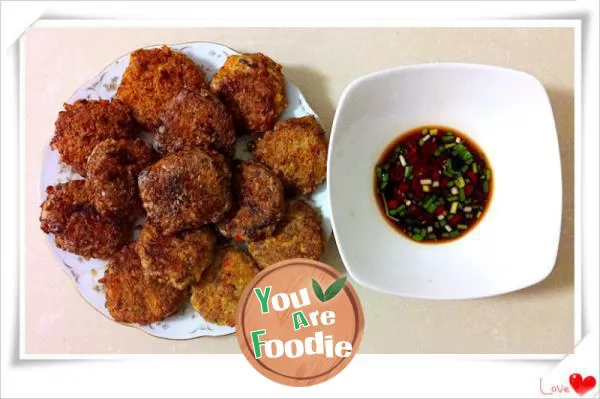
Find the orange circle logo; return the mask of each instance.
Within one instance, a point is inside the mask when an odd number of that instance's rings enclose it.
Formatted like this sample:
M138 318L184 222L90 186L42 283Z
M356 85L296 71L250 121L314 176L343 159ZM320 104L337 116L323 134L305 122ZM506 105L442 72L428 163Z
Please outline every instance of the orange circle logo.
M273 381L290 386L309 386L328 380L345 368L357 351L361 341L364 328L364 316L357 295L345 276L323 263L305 259L292 259L278 263L263 270L252 280L243 293L237 311L237 338L243 353L255 369Z

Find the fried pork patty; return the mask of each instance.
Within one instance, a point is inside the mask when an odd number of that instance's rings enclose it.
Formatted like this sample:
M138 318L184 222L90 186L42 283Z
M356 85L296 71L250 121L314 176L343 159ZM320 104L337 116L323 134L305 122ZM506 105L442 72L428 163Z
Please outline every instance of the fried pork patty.
M227 154L231 154L235 148L236 135L232 117L218 98L208 90L204 89L197 90L184 90L167 103L160 117L160 125L155 136L158 151L162 153L176 152L182 149L189 149L195 147L202 147L218 151Z
M182 151L168 155L142 172L138 178L138 184L144 208L147 214L148 221L165 234L170 234L187 229L197 228L206 224L218 222L229 210L232 204L232 195L230 190L231 178L231 171L222 155L195 148L191 150Z
M260 241L248 243L248 250L261 269L287 259L298 258L319 259L324 249L324 240L320 215L311 206L300 200L293 200L287 203L286 215L272 236Z
M282 66L276 63L268 57L261 53L229 56L223 66L219 69L210 82L210 88L224 103L231 112L239 130L248 133L260 133L271 129L281 114L287 106L287 102L284 77L282 71Z
M269 167L280 177L285 187L294 193L304 195L312 193L325 179L327 163L327 145L324 132L318 121L311 115L299 118L293 118L278 122L273 130L266 133L256 144L255 153L257 160Z
M91 194L91 201L99 212L103 214L113 213L134 219L135 217L143 215L137 184L137 175L152 162L152 150L140 139L131 140L127 139L108 139L97 145L89 158L87 167L88 173L87 183Z
M64 250L89 258L107 259L130 239L131 224L126 221L117 218L101 215L90 201L90 195L84 180L74 180L69 182L47 187L47 199L42 203L40 220L42 229L46 234L54 233L56 246Z
M131 54L129 64L123 75L122 80L117 90L116 97L132 107L135 119L149 130L153 130L159 124L159 116L166 104L184 89L198 89L206 86L203 71L195 64L193 60L181 52L173 50L166 46L152 49L138 49Z
M237 201L237 208L227 217L218 223L218 230L226 237L249 241L260 239L272 235L278 222L282 219L285 211L284 193L283 186L278 177L266 167L256 162L242 162L235 171L233 183L234 196Z
M159 232L151 225L147 223L142 228L137 245L137 251L140 257L142 265L146 273L162 282L166 282L179 289L185 289L192 283L199 282L203 271L210 266L214 258L215 252L216 237L210 228L206 227L196 230L189 230L171 235L164 235Z
M50 144L51 148L59 152L61 161L69 166L80 175L85 176L86 172L87 159L97 144L109 138L118 139L131 137L133 133L134 123L131 113L131 109L124 103L119 101L97 100L78 100L73 104L64 104L64 110L60 112L55 123L55 133Z
M185 291L179 290L166 283L162 283L150 276L145 275L139 258L135 250L135 244L132 243L124 247L109 260L105 274L102 281L105 287L106 295L106 307L111 315L116 321L143 325L159 321L176 312L185 296Z
M237 305L244 289L259 271L255 263L247 253L240 249L230 246L225 246L218 251L212 266L208 269L200 283L192 286L192 295L191 300L193 308L204 317L207 321L222 325L234 326L236 322L235 318Z

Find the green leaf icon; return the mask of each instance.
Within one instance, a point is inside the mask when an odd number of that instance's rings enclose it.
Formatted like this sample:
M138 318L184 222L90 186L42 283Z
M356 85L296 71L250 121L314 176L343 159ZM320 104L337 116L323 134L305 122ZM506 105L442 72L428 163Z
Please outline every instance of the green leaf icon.
M337 280L329 286L325 292L323 302L329 301L330 300L334 298L343 288L347 279L347 275Z
M312 279L312 287L314 292L318 299L322 302L324 302L324 296L323 291L321 287L318 282L314 279Z

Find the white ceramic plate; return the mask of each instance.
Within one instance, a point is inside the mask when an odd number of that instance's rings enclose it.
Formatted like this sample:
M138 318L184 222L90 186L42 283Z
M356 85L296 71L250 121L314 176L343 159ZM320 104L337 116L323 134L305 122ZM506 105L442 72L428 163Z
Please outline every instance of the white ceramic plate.
M562 199L560 160L556 129L549 99L541 83L532 76L522 72L489 66L468 64L426 64L393 69L362 77L350 84L343 93L335 116L329 147L328 176L334 233L345 265L350 275L360 284L385 292L404 296L437 299L473 298L500 294L524 288L545 279L554 267L560 235ZM494 190L489 208L483 219L473 230L458 240L436 245L418 243L402 236L386 223L376 204L373 189L375 164L387 145L404 132L423 125L445 125L465 133L479 145L486 154L493 170Z
M111 318L105 307L105 294L102 286L98 282L104 275L105 261L94 259L86 261L81 257L62 250L56 247L53 234L48 236L50 246L63 268L75 283L80 294L96 309L107 317ZM162 321L144 326L134 326L156 337L181 340L204 336L216 336L230 334L236 330L232 327L220 326L207 322L189 305L176 314ZM119 58L102 71L79 88L68 100L70 104L79 99L110 99L114 95L129 61L129 53ZM187 55L203 68L207 82L224 63L228 55L239 54L230 48L218 44L203 42L194 42L169 46ZM42 165L40 186L42 202L46 197L45 190L47 186L81 177L71 171L69 167L60 164L59 155L48 146L45 152ZM311 114L316 116L298 88L286 78L286 90L289 104L280 119L305 116ZM327 240L331 233L331 215L327 192L327 183L324 183L308 200L322 215L325 236ZM247 138L239 138L235 157L243 159L248 158L246 147Z

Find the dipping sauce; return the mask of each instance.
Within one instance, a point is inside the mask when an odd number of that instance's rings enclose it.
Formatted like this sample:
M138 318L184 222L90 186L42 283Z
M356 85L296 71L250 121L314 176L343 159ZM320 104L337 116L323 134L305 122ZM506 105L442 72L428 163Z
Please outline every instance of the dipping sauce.
M377 163L375 170L375 196L383 216L396 230L415 241L438 243L456 239L466 234L482 219L489 205L492 193L493 181L492 171L483 151L471 140L457 130L441 126L426 126L413 129L402 135L388 146Z

